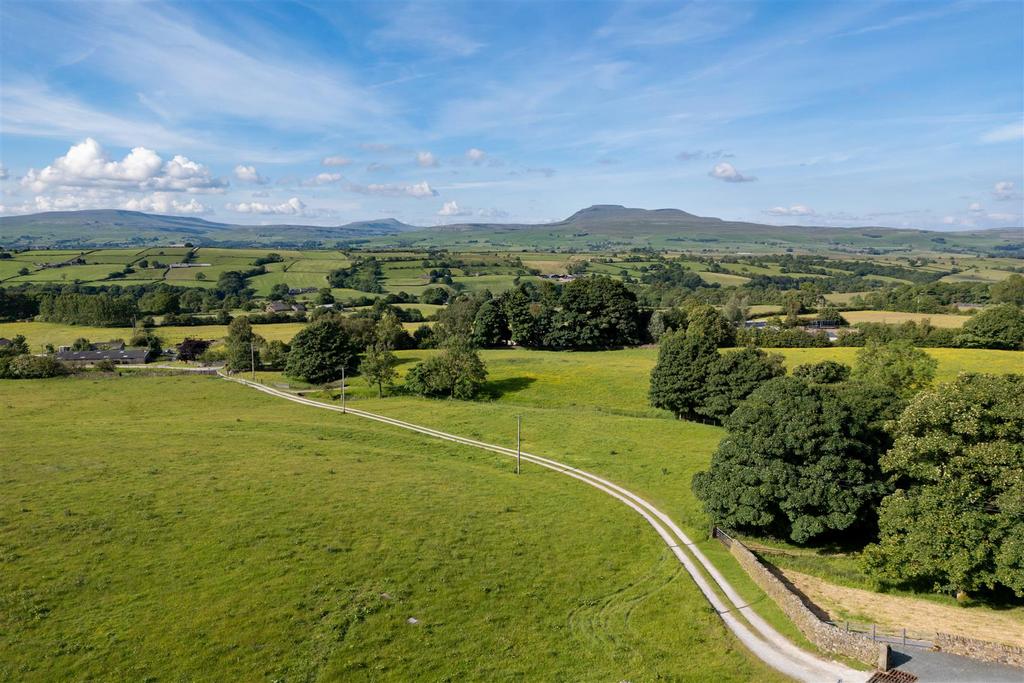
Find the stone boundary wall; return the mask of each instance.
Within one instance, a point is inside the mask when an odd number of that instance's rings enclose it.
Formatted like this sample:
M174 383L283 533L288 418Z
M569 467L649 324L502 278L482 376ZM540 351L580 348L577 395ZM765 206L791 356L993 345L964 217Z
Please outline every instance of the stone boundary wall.
M843 655L865 663L884 671L889 669L889 646L856 633L846 631L823 621L808 608L800 597L789 589L779 578L765 567L754 554L742 544L718 529L713 529L713 536L721 540L748 574L779 606L809 641L825 651Z
M974 639L968 637L942 633L936 633L934 644L942 651L990 662L1019 667L1024 667L1024 648Z

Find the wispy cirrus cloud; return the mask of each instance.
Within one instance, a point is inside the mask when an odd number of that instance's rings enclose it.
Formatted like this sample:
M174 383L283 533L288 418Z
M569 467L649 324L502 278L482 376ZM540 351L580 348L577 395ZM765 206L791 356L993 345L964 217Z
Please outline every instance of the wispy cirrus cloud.
M484 43L471 35L468 26L463 27L457 16L440 4L407 3L386 5L390 15L383 26L370 34L368 43L371 48L400 46L404 49L412 49L445 57L463 58L471 56L484 47Z
M1024 139L1024 121L1010 124L991 129L981 136L981 141L987 143L1009 142Z
M427 181L408 184L380 183L360 184L353 183L346 186L349 191L361 194L386 196L391 197L410 197L419 199L437 196L438 192L431 187Z
M330 155L332 156L327 156L322 159L321 164L328 167L338 167L350 165L353 161L349 158L341 155Z
M695 150L685 150L678 153L675 158L680 161L705 160L715 160L735 157L735 155L722 149L709 151L698 149Z

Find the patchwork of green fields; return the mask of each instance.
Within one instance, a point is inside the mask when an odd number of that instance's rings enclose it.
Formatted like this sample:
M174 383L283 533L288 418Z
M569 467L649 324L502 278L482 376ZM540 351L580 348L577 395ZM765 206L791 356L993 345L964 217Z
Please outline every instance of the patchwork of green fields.
M603 494L549 471L529 468L516 478L510 463L483 452L292 404L213 378L84 378L0 383L6 448L0 466L5 493L0 503L0 679L30 681L63 679L346 680L781 680L742 651L642 518ZM51 428L53 424L75 424L73 448Z

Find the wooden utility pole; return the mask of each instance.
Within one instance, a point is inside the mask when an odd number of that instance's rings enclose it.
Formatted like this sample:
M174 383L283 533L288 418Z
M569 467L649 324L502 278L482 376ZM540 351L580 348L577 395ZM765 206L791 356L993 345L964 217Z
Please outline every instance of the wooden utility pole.
M346 374L344 366L342 369L342 383L341 387L342 397L342 411L344 415L346 412Z
M517 454L516 475L520 474L521 470L521 415L517 415Z

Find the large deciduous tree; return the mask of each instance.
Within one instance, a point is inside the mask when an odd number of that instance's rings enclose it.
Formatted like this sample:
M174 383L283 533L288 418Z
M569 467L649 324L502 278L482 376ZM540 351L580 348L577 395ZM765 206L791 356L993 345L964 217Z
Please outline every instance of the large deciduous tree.
M557 308L553 314L552 324L545 338L545 345L552 348L585 349L605 349L638 344L641 336L640 320L636 297L622 282L606 277L588 277L575 280L563 287Z
M285 371L287 375L314 384L324 384L341 378L343 369L352 370L356 366L360 347L353 340L339 320L332 317L325 317L304 327L292 340Z
M509 324L502 306L500 302L492 299L483 302L477 310L473 325L472 340L475 345L485 348L492 348L505 346L510 337Z
M851 375L853 379L867 383L891 387L907 398L927 387L934 377L938 362L923 350L914 347L909 341L894 341L886 344L870 342L858 350L856 364Z
M882 468L897 478L897 490L883 500L879 512L880 541L865 551L865 563L881 580L899 584L927 584L934 590L962 595L1003 585L1024 598L1024 400L1024 375L961 375L958 379L917 395L895 424L893 448L881 459Z
M781 374L781 359L769 361L763 352L752 350L739 352L726 359L719 355L717 347L734 343L734 329L712 306L700 305L687 312L685 330L664 334L661 339L658 360L651 374L649 397L653 406L671 411L679 418L711 417L719 421L761 381Z
M229 323L225 347L226 364L229 369L235 371L249 371L260 367L259 347L263 341L261 337L253 331L248 316L239 316Z
M697 410L702 404L705 386L711 365L719 359L715 346L702 336L692 336L683 331L667 333L661 339L657 363L651 372L649 398L654 407L669 410L679 419L697 417Z
M965 323L962 334L956 340L960 346L1017 350L1024 350L1024 309L1014 303L1006 303L984 309Z
M887 489L877 465L877 452L858 438L861 428L853 411L832 388L791 377L778 377L763 384L724 421L728 432L713 457L710 469L696 474L693 480L694 491L715 523L743 530L780 535L802 544L835 532L870 525L875 503Z
M359 367L360 372L369 384L378 388L378 398L383 397L384 388L393 386L398 374L396 370L398 360L393 351L404 332L394 313L387 312L383 315L375 327L374 342L367 347L363 360Z
M782 357L776 354L770 355L759 349L746 348L740 350L724 353L710 363L700 403L694 410L699 414L720 422L733 412L740 402L749 396L758 386L771 379L785 374Z
M448 341L440 353L412 368L406 376L405 383L406 388L415 393L426 396L462 399L471 399L479 394L486 380L487 369L474 348L465 342L456 339Z

